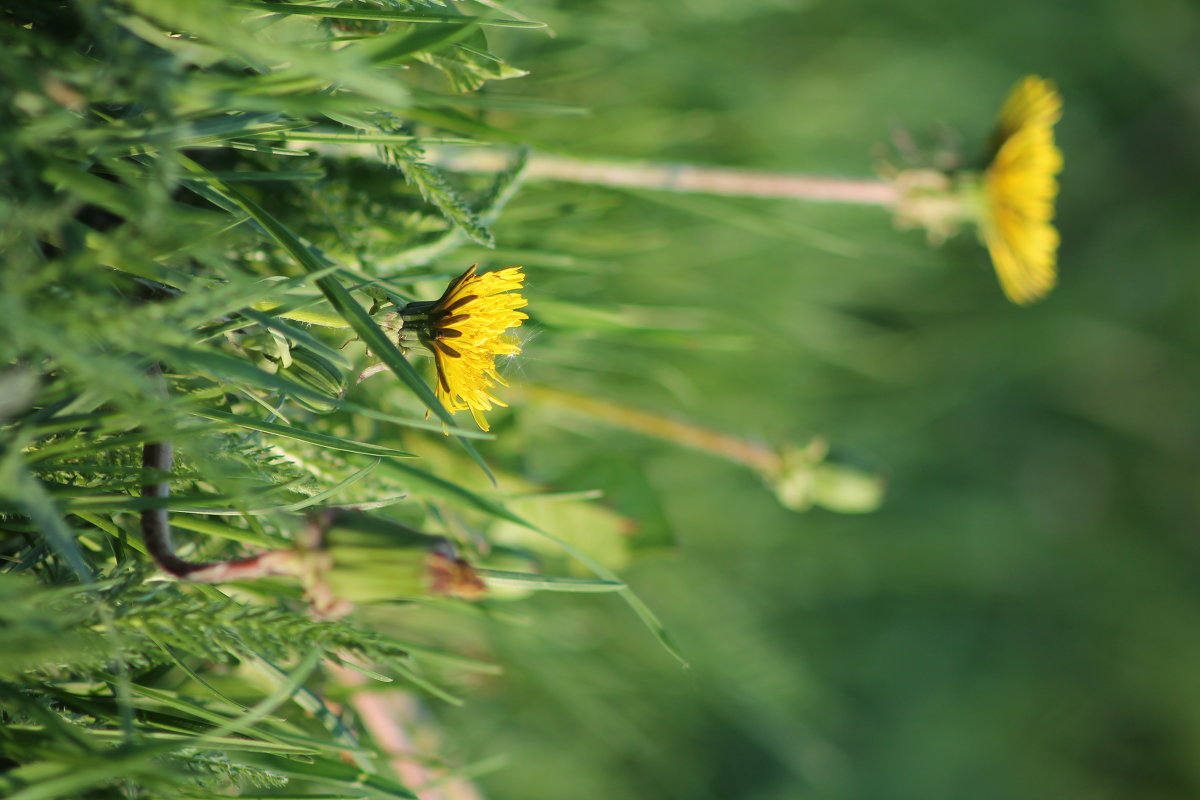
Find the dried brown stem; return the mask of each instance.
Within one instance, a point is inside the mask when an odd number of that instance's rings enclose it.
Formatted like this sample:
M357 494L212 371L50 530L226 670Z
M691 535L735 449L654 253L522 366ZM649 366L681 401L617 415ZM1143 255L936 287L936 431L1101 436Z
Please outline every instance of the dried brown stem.
M187 562L175 553L171 540L168 509L164 507L143 509L141 513L141 527L143 540L149 553L163 570L178 577L184 577L190 572L210 565ZM165 475L161 481L143 486L142 498L166 498L170 495L170 483L165 477L170 472L172 461L172 449L170 444L165 442L149 442L143 446L142 469L155 471Z

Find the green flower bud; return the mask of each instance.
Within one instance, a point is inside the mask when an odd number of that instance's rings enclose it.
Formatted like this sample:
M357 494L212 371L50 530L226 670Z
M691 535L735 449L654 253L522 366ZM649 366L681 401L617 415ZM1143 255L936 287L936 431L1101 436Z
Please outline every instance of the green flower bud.
M304 581L314 604L321 608L344 611L347 604L368 603L437 595L477 600L487 589L470 564L455 554L452 544L443 537L425 533L398 522L359 512L334 509L310 518L310 532Z

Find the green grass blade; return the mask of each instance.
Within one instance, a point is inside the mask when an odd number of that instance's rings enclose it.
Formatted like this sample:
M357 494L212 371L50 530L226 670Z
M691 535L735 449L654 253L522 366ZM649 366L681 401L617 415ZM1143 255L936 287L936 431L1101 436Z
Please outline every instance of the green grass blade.
M191 412L197 416L224 423L230 426L245 428L300 441L330 449L382 458L412 458L417 456L411 453L368 443L349 440L331 435L309 431L298 427L268 422L245 416L208 409L196 409Z
M249 0L234 0L229 4L234 7L263 13L301 15L328 18L373 20L397 22L447 24L460 25L466 22L486 26L525 29L538 29L546 27L542 22L494 18L485 16L473 17L350 7L328 8L330 7L290 5L282 3L262 3Z
M264 372L245 360L216 351L160 345L166 360L185 364L202 373L215 376L235 385L246 384L258 389L303 397L320 402L341 410L408 427L441 432L447 431L461 438L491 439L491 435L483 432L456 427L447 428L440 423L394 415L348 401L337 399L279 375Z
M29 517L82 583L93 583L94 576L77 543L75 535L65 521L48 491L19 460L16 450L8 453L0 466L0 496L8 495L9 499Z
M316 758L302 761L296 759L278 760L272 759L269 763L272 770L301 781L343 788L354 793L357 798L367 797L384 797L402 800L419 800L417 795L395 780L331 758Z
M305 129L281 134L275 137L285 141L348 144L376 144L399 145L426 144L472 146L480 145L479 140L464 138L455 139L440 137L432 138L401 134L395 134L361 131L334 131Z
M490 586L544 591L594 593L621 592L627 587L624 583L604 580L570 577L549 576L527 573L477 568L476 573Z
M246 713L200 736L194 746L199 746L214 739L245 731L271 715L275 710L303 688L304 682L321 661L322 651L314 650L305 655L293 671L279 682L279 686L269 695L254 706Z

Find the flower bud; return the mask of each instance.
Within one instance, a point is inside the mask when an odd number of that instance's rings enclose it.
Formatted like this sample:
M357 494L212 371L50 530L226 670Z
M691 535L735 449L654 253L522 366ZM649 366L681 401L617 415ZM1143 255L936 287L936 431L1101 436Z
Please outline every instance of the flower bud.
M486 587L467 561L457 556L451 543L443 537L427 534L401 523L360 512L332 509L310 518L309 549L304 581L314 604L320 607L341 609L348 603L366 603L439 595L471 600L486 594Z

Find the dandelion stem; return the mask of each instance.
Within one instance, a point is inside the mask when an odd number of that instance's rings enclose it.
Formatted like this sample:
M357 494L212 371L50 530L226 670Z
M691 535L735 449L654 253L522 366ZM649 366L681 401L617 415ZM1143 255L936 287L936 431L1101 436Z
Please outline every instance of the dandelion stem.
M177 577L206 582L223 582L274 575L289 575L296 573L295 552L288 550L274 550L245 558L216 562L191 562L181 557L175 552L171 539L169 513L165 506L143 509L140 518L143 540L148 552L161 569ZM142 497L167 499L170 494L169 474L173 464L173 449L168 441L150 441L143 446L142 466L144 470L161 474L161 480L142 486ZM160 393L165 397L167 390L160 365L154 363L146 373L157 382Z
M672 192L765 198L778 198L892 207L899 198L898 190L886 180L831 177L790 173L647 161L585 160L533 152L529 157L525 175L525 180L542 180ZM475 173L493 173L502 171L512 163L512 153L501 149L469 149L435 146L428 149L430 161L451 171Z
M767 446L743 438L701 427L697 425L609 402L581 396L554 389L526 386L521 389L537 400L548 401L608 424L704 452L750 468L765 476L776 474L781 470L780 455Z

